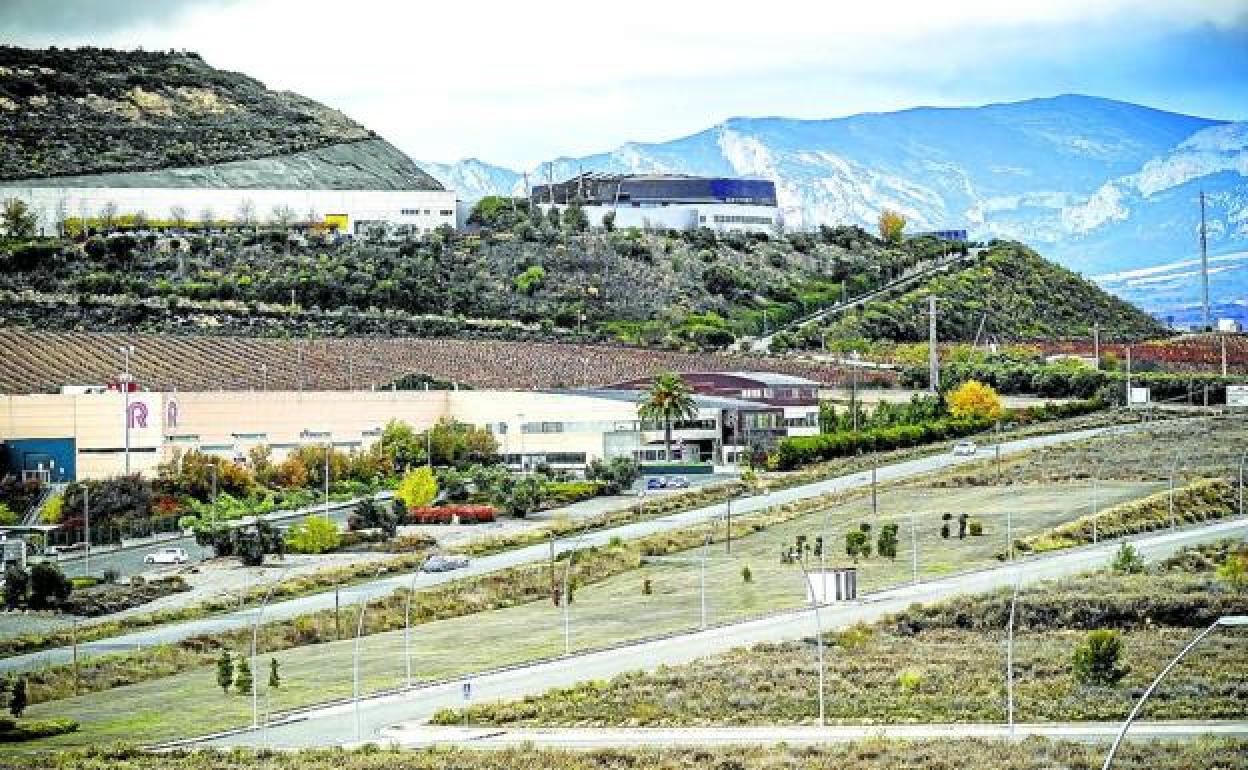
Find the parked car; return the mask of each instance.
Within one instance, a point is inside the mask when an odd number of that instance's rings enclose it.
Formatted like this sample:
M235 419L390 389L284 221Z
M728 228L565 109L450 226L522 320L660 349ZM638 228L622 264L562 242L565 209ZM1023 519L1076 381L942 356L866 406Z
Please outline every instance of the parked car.
M189 554L184 548L178 547L166 547L145 555L144 560L144 564L152 565L159 564L184 564L189 562Z
M667 481L666 477L656 477L647 477L646 486L646 490L655 490L667 488Z
M681 476L666 477L666 484L667 488L680 489L688 488L690 485L688 478Z
M972 456L977 454L977 446L975 442L968 440L962 440L955 443L952 452L954 456Z
M440 554L432 554L421 567L421 571L433 573L440 572L446 572L464 568L468 566L469 562L468 558L463 556Z

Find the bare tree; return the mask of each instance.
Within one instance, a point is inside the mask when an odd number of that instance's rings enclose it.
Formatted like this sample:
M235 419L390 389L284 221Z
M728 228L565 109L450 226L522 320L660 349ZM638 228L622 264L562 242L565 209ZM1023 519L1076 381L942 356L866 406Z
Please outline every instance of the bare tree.
M293 207L285 204L274 206L272 213L272 223L284 231L289 229L294 222L297 215Z
M215 221L215 211L210 207L204 207L200 213L200 221L203 231L206 232L211 229Z
M68 204L66 198L62 197L57 200L54 212L54 222L58 235L63 238L67 235L66 223L68 218Z
M136 230L141 230L145 229L148 223L148 218L146 212L141 209L134 213L134 225Z
M240 202L238 207L236 219L239 224L245 227L254 227L256 224L256 208L254 202L250 199L245 199Z
M107 232L113 230L118 216L118 206L115 202L109 201L100 207L99 216L100 224L103 230Z
M180 231L185 229L187 225L188 215L187 209L178 203L170 207L170 219L175 229Z

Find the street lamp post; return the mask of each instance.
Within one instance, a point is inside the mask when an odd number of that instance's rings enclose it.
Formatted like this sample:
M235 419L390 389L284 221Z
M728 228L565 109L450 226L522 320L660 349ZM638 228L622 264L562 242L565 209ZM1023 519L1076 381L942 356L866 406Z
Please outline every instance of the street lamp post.
M1170 523L1170 527L1172 530L1176 528L1176 522L1174 502L1175 477L1182 450L1182 445L1176 449L1169 473L1168 492L1168 508Z
M130 434L131 424L130 401L130 383L131 379L130 366L130 357L134 351L133 345L125 345L118 347L124 358L124 371L121 378L121 383L124 396L124 461L125 475L129 476L131 472L130 453Z
M290 568L286 568L279 576L278 580L271 583L265 594L261 604L256 613L251 643L251 660L252 678L251 689L253 718L252 729L256 730L259 726L258 713L258 691L257 684L259 677L257 654L258 629L263 615L274 589L282 580Z
M420 574L419 570L413 572L409 583L408 592L405 603L405 617L404 650L405 667L407 688L411 689L413 682L410 649L411 621L411 606L415 588L415 581Z
M1245 460L1248 459L1248 449L1247 447L1241 455L1241 459L1239 465L1238 511L1240 516L1243 516L1245 511L1244 498L1244 476Z
M565 655L570 655L570 575L577 547L573 547L568 549L568 562L563 575L561 598L565 645ZM572 540L573 546L578 546L589 530L589 525L583 531ZM554 542L552 539L552 558L554 557L553 548Z
M1114 757L1130 726L1140 712L1145 703L1162 681L1179 662L1207 636L1219 627L1241 627L1248 626L1248 614L1237 616L1221 616L1188 643L1161 671L1138 700L1121 727L1102 766L1102 770L1109 770Z
M700 628L704 630L707 626L706 583L706 567L709 548L713 538L711 533L708 532L704 538L700 568Z
M1014 668L1014 634L1016 614L1016 607L1019 595L1020 582L1016 573L1014 588L1010 606L1007 631L1007 715L1009 734L1012 739L1015 734Z
M362 740L362 727L360 705L359 651L365 614L369 601L368 594L363 594L360 604L360 608L357 619L357 631L353 648L353 693L356 741ZM373 579L377 579L384 567L380 566L376 571Z
M799 555L798 564L807 583L810 593L810 602L816 625L816 640L818 667L818 725L822 727L825 723L825 673L822 623L819 609L820 605L812 579L805 563L806 557L804 553ZM826 591L826 576L823 576L824 586Z
M89 576L90 572L91 533L90 524L89 486L85 484L82 486L83 492L84 520L85 550L84 565L85 575Z

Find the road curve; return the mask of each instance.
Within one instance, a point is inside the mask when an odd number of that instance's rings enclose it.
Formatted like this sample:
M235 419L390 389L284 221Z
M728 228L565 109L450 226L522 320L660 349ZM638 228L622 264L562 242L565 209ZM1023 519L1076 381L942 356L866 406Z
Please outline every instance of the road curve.
M1089 722L1015 724L1013 731L1006 724L994 723L804 726L773 725L725 727L661 728L529 728L443 727L413 724L392 726L381 731L380 742L405 748L454 747L477 749L510 749L528 747L551 749L622 749L723 746L809 746L860 741L866 739L919 740L990 739L1018 739L1033 737L1086 742L1110 742L1121 727L1120 723ZM1189 740L1203 736L1248 738L1248 721L1211 721L1207 722L1134 722L1127 737L1136 740Z
M385 730L399 723L422 722L438 710L473 703L512 700L589 680L604 679L630 671L649 671L659 666L684 663L746 645L799 639L814 634L814 617L811 609L799 609L745 622L735 623L524 665L363 699L358 708L360 731L356 734L356 707L351 701L307 709L259 731L241 730L195 742L205 745L294 747L339 745L383 739ZM958 594L984 592L1018 583L1023 585L1079 573L1107 565L1123 540L1119 540L1038 556L977 571L894 588L862 597L861 601L824 607L821 611L823 628L833 629L876 620L916 603L933 602ZM1154 560L1166 557L1184 546L1248 535L1248 516L1179 530L1147 534L1129 539L1146 559ZM472 701L464 699L463 683L471 682Z
M338 598L342 606L351 606L361 601L372 600L409 586L419 590L465 577L483 575L516 566L548 560L551 551L547 544L536 544L474 559L467 568L445 573L400 574L354 585ZM102 653L174 643L189 637L252 627L256 617L255 609L246 608L239 611L137 631L78 646L80 654ZM559 543L559 551L606 545L612 538L634 539L658 533L685 528L725 514L726 504L718 504L590 533L573 543ZM866 487L871 484L871 472L864 471L733 501L733 513L739 514L799 500ZM1127 433L1149 427L1145 422L1018 439L1001 444L1003 456L1086 439L1094 436ZM944 453L878 467L877 481L886 482L918 476L983 459L983 455L965 457ZM263 621L271 623L335 607L334 590L272 603L264 610ZM68 646L0 658L0 673L73 662L73 650Z

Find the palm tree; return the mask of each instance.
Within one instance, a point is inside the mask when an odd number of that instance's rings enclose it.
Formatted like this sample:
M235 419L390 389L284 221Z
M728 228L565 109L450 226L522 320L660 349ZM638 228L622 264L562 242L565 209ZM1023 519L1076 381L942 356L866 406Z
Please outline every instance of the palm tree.
M671 445L672 421L682 419L692 419L697 413L692 388L677 374L666 372L658 375L649 389L645 392L644 397L638 408L639 417L644 420L662 421L664 426L666 460L672 461Z

